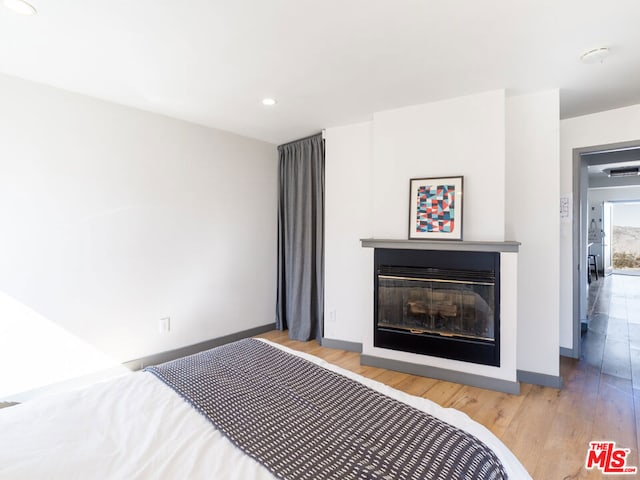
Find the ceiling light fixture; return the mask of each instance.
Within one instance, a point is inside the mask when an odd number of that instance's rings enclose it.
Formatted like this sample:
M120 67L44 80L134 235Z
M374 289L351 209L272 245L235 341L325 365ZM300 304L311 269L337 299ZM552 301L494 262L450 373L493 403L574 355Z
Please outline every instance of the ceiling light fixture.
M277 104L277 102L275 99L271 98L265 98L262 100L262 104L266 106L273 106Z
M605 58L609 56L610 52L609 47L599 47L587 51L582 54L580 58L582 62L587 64L598 63L602 63Z
M640 167L623 167L625 168L607 169L603 170L604 174L605 173L611 178L621 177L636 176L640 175Z
M23 0L3 0L4 6L9 9L16 13L23 15L31 16L37 14L37 9L27 2Z

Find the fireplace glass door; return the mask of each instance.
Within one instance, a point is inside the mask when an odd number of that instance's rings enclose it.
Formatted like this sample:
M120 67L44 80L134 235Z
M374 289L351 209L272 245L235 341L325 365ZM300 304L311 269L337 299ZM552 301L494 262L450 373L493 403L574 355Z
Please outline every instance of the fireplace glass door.
M494 291L495 285L491 278L479 279L475 271L472 279L463 273L447 271L446 275L436 269L420 269L416 272L408 272L406 268L401 272L385 272L378 275L377 328L408 332L414 334L424 334L463 338L478 341L495 341L494 325L495 295Z

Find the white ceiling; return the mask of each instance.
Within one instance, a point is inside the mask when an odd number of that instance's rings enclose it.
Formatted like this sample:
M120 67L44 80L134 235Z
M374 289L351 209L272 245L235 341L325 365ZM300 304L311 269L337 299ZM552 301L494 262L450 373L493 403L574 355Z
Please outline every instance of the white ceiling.
M560 87L562 118L640 103L640 1L636 0L380 0L101 0L30 0L40 13L35 17L22 17L0 7L0 72L279 144L317 132L323 128L366 120L376 111L503 88L511 95ZM602 64L583 65L578 58L583 51L605 45L613 52ZM276 107L266 108L259 101L268 95L279 99Z

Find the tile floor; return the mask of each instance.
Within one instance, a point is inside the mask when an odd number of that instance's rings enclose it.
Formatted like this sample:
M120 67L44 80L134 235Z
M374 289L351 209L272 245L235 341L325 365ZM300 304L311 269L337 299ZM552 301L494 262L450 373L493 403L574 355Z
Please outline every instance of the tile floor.
M588 312L589 316L588 330L582 337L582 359L592 366L600 369L603 374L631 381L635 396L640 395L640 276L614 274L592 282L589 288Z

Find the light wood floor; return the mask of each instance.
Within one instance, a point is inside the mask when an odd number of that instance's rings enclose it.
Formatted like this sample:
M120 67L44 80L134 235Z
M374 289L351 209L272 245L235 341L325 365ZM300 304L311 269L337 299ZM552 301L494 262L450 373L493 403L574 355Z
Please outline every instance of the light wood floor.
M561 373L564 383L562 390L521 384L521 394L517 396L361 365L357 353L322 347L315 342L300 342L289 340L286 332L272 331L260 336L294 349L310 353L342 367L414 395L425 397L444 406L459 409L489 429L509 447L536 480L602 478L599 470L587 471L584 466L589 441L614 440L618 446L631 449L628 466L640 466L638 454L638 439L640 407L640 278L615 275L592 283L590 290L590 329L583 337L583 355L580 361L561 357Z

